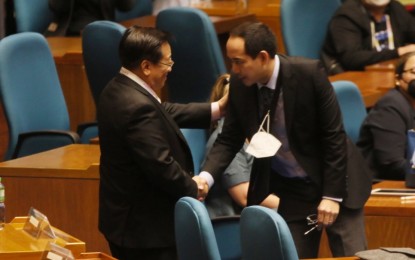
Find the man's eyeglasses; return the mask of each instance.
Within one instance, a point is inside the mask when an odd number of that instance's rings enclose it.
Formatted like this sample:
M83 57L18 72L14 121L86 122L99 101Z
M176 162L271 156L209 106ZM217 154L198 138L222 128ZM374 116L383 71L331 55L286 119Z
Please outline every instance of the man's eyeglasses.
M174 63L172 60L170 63L158 62L161 64L167 66L171 68L173 67Z
M307 224L308 226L312 226L309 230L304 233L304 235L306 235L310 233L312 231L318 227L318 223L317 216L316 214L312 214L306 217Z
M415 75L415 68L411 68L409 69L403 70L404 73L408 72L413 75Z

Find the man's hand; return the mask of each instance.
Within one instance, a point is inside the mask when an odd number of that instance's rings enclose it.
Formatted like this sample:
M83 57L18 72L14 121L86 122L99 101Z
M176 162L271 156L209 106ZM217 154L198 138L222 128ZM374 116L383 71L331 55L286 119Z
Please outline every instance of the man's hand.
M337 217L339 213L340 207L339 202L332 200L326 199L322 199L318 207L318 228L320 231L323 226L325 227L330 226L335 222Z
M205 179L198 176L194 176L193 179L196 183L198 187L198 193L197 198L199 201L203 201L206 197L208 193L209 189L207 181Z

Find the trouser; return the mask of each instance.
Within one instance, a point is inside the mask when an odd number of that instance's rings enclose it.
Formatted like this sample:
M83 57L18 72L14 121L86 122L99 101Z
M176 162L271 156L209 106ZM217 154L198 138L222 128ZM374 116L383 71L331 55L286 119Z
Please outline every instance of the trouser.
M307 217L317 213L317 208L322 198L321 192L316 185L309 180L284 178L275 173L271 179L271 190L280 197L280 205L278 211L287 223L294 240L297 250L299 258L317 258L320 244L321 232L315 229L306 235L303 234L314 226L307 223ZM341 206L339 214L336 220L332 226L326 229L330 246L333 256L337 257L348 256L353 256L356 252L367 249L367 245L365 233L364 218L363 209L352 210Z

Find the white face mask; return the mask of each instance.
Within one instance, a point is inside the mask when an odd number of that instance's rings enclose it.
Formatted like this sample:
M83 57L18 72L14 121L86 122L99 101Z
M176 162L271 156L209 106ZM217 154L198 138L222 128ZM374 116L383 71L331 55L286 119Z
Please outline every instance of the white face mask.
M384 6L390 3L390 0L364 0L365 3L369 5L378 6Z
M276 138L272 135L268 133L269 131L269 111L263 121L258 132L253 136L249 144L246 148L245 151L250 154L256 158L262 158L274 156L277 152L281 146L281 142ZM263 125L266 119L267 121L267 132L263 129Z

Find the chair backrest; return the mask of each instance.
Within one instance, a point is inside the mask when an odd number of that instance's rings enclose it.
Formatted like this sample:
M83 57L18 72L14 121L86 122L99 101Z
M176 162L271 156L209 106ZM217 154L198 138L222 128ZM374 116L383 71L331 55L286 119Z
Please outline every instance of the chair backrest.
M31 32L25 32L8 36L0 41L0 95L2 99L5 113L9 127L9 144L6 158L10 159L17 142L20 133L45 130L51 129L69 131L69 117L66 104L53 58L46 39L40 34Z
M135 6L131 10L127 12L123 12L118 10L116 10L115 15L115 21L118 22L135 18L142 16L151 15L153 10L153 5L152 0L136 0L136 2Z
M284 219L274 210L260 206L248 206L242 211L240 223L241 229L242 259L249 260L266 260L270 259L293 260L297 260L299 259L293 239L289 229Z
M221 258L221 260L236 260L242 258L242 254L240 236L240 216L238 215L231 216L219 217L212 219L212 223L218 247Z
M183 134L191 150L195 173L199 173L201 165L204 159L205 155L205 149L208 136L208 130L206 129L198 129L182 128L181 131Z
M321 0L317 1L303 0L282 0L281 7L281 22L284 44L288 55L293 56L301 56L310 58L319 59L321 50L324 42L329 22L335 11L341 6L341 0Z
M82 35L82 43L84 63L87 76L92 95L97 105L100 93L107 84L119 71L121 67L121 63L119 59L118 48L122 36L126 29L125 27L115 22L109 21L96 21L87 25L84 29Z
M175 232L178 255L180 260L192 260L196 259L205 260L221 260L215 236L210 218L206 209L202 202L190 197L183 197L175 204Z
M168 101L184 103L198 101L198 102L207 101L210 95L212 87L219 76L226 72L225 65L216 32L212 23L207 14L200 10L194 8L184 7L173 7L161 11L157 16L156 23L156 27L172 34L174 39L171 41L172 57L175 63L172 70L167 79Z
M17 32L36 32L43 33L47 28L50 23L53 19L53 12L49 8L48 4L48 0L13 0L15 12L16 26Z
M342 114L344 127L347 134L352 141L352 142L356 143L359 137L361 125L367 115L367 111L362 97L360 92L357 86L353 82L349 81L336 81L332 83Z

